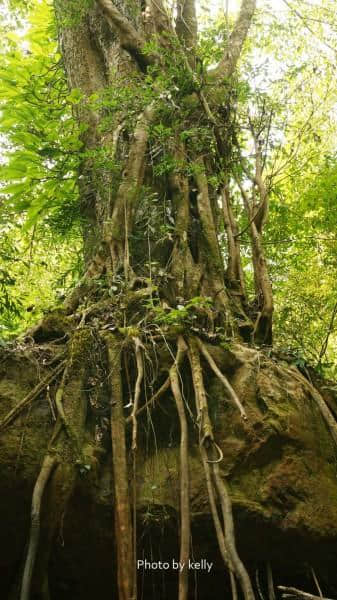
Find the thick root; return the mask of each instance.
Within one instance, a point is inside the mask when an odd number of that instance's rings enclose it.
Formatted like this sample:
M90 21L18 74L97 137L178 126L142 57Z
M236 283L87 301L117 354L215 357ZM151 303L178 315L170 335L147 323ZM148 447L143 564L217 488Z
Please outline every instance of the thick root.
M170 370L170 376L172 392L175 400L180 424L180 521L180 563L185 566L179 573L179 587L178 600L187 600L188 594L188 563L190 555L190 516L189 493L189 477L188 454L188 430L183 398L181 392L179 380L179 367L187 350L186 344L181 336L178 338L178 350L176 359L174 364Z
M245 598L245 600L254 600L254 594L251 582L248 574L237 552L235 540L235 534L231 500L225 483L220 475L219 466L217 463L212 465L213 474L215 483L221 503L226 539L226 544L231 561L240 584Z
M267 565L267 578L268 592L268 596L269 600L276 600L274 584L272 570L270 562L268 562Z
M241 415L244 420L247 420L247 415L243 406L241 402L236 393L225 376L220 370L211 356L205 346L200 339L196 338L197 343L200 350L206 359L209 365L213 371L223 384L230 397L239 410Z
M113 334L105 334L107 346L109 366L109 375L111 390L111 431L113 474L115 501L114 507L116 542L117 549L118 593L119 600L131 600L135 589L134 579L136 572L136 564L133 549L133 532L131 516L131 501L129 487L129 480L126 452L125 420L123 412L123 397L121 375L121 344Z
M32 578L35 562L39 542L40 532L40 514L42 498L46 485L56 464L56 457L49 454L47 454L44 460L33 491L31 515L31 527L27 554L24 569L20 596L20 600L29 600Z
M211 423L208 412L207 400L200 360L199 349L204 354L210 365L222 382L226 384L226 388L236 400L244 414L244 410L234 391L219 370L200 340L191 340L189 348L189 355L195 392L199 429L199 444L206 477L210 505L221 554L227 567L236 574L241 586L245 600L254 600L254 595L249 576L236 550L234 528L231 503L227 488L220 475L219 468L219 460L208 460L206 445L213 450L216 446ZM220 500L224 523L224 530L222 528L216 506L214 483ZM231 577L233 596L236 596L235 580Z

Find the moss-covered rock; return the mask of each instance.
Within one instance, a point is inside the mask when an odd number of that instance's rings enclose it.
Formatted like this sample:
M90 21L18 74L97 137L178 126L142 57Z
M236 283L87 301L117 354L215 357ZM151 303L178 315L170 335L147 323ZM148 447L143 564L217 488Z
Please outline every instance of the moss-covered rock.
M305 587L309 564L315 566L332 596L337 582L333 565L337 551L337 502L336 449L318 408L307 387L296 378L292 367L255 350L240 346L229 349L213 348L212 352L245 406L248 422L242 420L238 411L230 402L220 381L205 368L209 403L217 442L223 451L221 469L229 484L233 502L239 550L253 570L268 559L272 561L279 583L296 583ZM111 457L108 444L93 439L95 416L88 411L84 456L91 469L81 477L58 536L51 562L53 598L89 598L94 588L99 589L102 597L111 590L112 574L110 568L113 543L112 509L113 497ZM0 436L1 523L0 572L6 574L1 585L4 599L22 558L28 533L31 494L54 424L50 401L55 391L53 383ZM176 527L179 509L179 470L178 427L174 416L173 403L169 393L160 400L162 409L152 412L153 423L146 415L139 420L141 444L139 448L136 477L140 538L143 550L177 555ZM203 470L200 460L195 427L191 422L190 443L191 508L193 524L193 551L198 555L213 558L215 566L214 576L222 582L223 571L217 551ZM0 419L36 385L51 369L38 360L37 348L33 345L21 351L3 353L0 365ZM90 370L91 334L89 330L78 330L72 344L72 373L77 369L82 382L85 370ZM193 412L187 375L185 389L187 402ZM202 598L207 598L207 585L201 581L200 586ZM89 390L76 388L76 394L87 394ZM100 572L104 573L107 582L98 581Z

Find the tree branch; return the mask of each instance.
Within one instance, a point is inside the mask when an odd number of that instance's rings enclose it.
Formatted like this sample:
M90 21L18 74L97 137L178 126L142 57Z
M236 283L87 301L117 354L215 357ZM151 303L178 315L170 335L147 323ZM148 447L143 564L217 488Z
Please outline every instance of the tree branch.
M197 36L197 22L195 4L195 0L177 0L176 8L177 8L176 28L176 32L178 36L182 41L188 50L192 50L195 44Z
M233 73L235 69L243 47L256 7L256 0L242 0L240 11L233 30L230 36L223 56L218 65L214 69L209 72L210 76L217 78L230 77Z
M129 21L118 9L112 2L111 0L96 0L97 4L101 7L103 14L110 25L117 33L120 39L121 46L131 53L141 57L143 63L150 64L154 61L149 55L145 55L142 50L145 43L145 41Z

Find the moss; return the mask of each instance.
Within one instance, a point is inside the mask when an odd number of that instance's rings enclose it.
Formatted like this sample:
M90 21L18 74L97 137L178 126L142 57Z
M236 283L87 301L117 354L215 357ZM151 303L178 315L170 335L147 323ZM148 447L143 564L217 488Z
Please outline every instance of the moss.
M78 366L82 372L83 368L87 368L91 361L94 341L91 330L88 326L83 328L79 329L73 334L71 342L71 362L73 367Z
M297 384L286 369L278 368L269 359L256 361L257 353L247 348L232 349L226 366L226 352L215 346L214 354L246 408L249 418L247 423L243 422L236 408L228 404L222 385L207 368L204 373L208 394L213 403L217 442L223 450L222 472L229 482L239 536L245 549L247 540L254 538L254 557L262 561L271 548L279 562L282 544L291 534L296 541L304 540L301 550L301 560L307 560L306 549L337 547L337 491L335 450L329 433L316 406L302 387ZM29 411L21 415L12 427L5 431L0 438L0 470L3 493L0 502L2 514L6 516L4 537L8 542L8 561L14 564L22 550L25 538L13 535L18 523L23 532L27 532L31 492L53 427L50 408L42 393ZM162 410L152 412L152 425L158 438L158 444L148 442L150 428L142 430L145 419L138 424L140 431L137 476L138 510L148 521L141 526L148 526L150 521L161 526L167 522L165 515L177 515L179 508L179 447L171 445L170 431L174 430L174 443L177 444L179 428L173 404L167 395L161 399ZM96 456L97 447L88 433L84 433L86 414L86 378L93 364L97 364L95 339L89 326L76 330L70 345L71 360L63 399L64 411L81 441L85 437L86 447L83 462L92 466L88 476L80 480L80 491L92 504L91 525L96 532L103 531L99 508L109 511L107 521L110 525L113 496L111 456L108 450L101 467ZM38 377L33 350L24 357L10 356L1 370L0 395L0 412L5 413L33 387ZM197 447L197 436L191 426L190 445L190 497L193 522L199 524L201 539L209 539L209 545L215 546L213 534L209 535L210 511L206 485ZM59 450L65 465L65 476L70 490L77 457L71 442L63 440ZM167 370L173 360L166 346L158 344L157 355L160 370ZM190 373L186 371L184 389L186 400L192 408ZM61 507L62 477L59 473L58 502ZM108 526L104 533L112 545L113 531ZM262 544L255 544L257 528ZM69 522L70 536L76 524ZM104 392L109 403L109 390L105 388Z
M65 313L62 309L58 309L51 312L44 317L32 333L32 337L34 338L35 342L40 343L55 339L61 338L65 336L70 330L70 325L69 320Z

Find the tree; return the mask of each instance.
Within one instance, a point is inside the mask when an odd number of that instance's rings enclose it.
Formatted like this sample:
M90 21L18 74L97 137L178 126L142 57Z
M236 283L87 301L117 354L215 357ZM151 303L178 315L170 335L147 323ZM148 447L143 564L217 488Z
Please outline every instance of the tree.
M67 350L52 357L54 368L0 423L3 429L52 381L58 381L54 404L58 417L33 493L31 529L20 589L20 600L30 599L32 585L39 598L48 599L48 563L55 534L78 476L92 468L86 459L91 432L87 418L88 397L82 392L89 389L91 407L99 413L110 412L118 600L137 600L137 518L136 475L142 436L138 426L144 413L162 397L173 396L179 423L180 481L180 562L187 565L190 557L191 520L189 490L189 440L197 435L217 541L236 599L238 582L245 600L254 600L253 582L237 551L229 489L219 466L223 453L216 441L207 391L210 378L219 380L228 399L246 422L246 407L217 361L216 348L226 351L232 340L271 352L273 305L272 289L262 238L275 176L267 161L275 108L264 94L252 94L238 76L238 65L256 8L254 0L243 0L238 17L230 27L224 18L213 35L219 47L199 32L194 0L178 1L174 11L159 0L118 6L110 0L83 1L54 0L60 52L70 94L66 94L63 79L54 85L56 69L42 81L42 92L50 83L51 103L42 114L48 127L51 112L65 95L74 118L56 120L58 129L43 146L36 130L30 129L31 142L46 162L35 164L33 152L6 166L8 179L20 180L23 174L33 183L29 208L31 219L48 207L48 199L60 196L63 209L77 203L84 250L84 274L63 305L43 318L28 334L38 343L67 338ZM336 442L337 430L333 414L318 392L297 372L299 383L308 386ZM247 254L242 258L241 237L249 233L253 294L247 294ZM179 573L178 600L188 599L188 568ZM41 502L46 486L48 491L46 526L40 537ZM22 181L2 190L22 200ZM148 365L162 364L150 382ZM42 199L40 186L48 186L51 194ZM187 386L193 403L187 404L184 390ZM255 103L250 111L248 98Z

